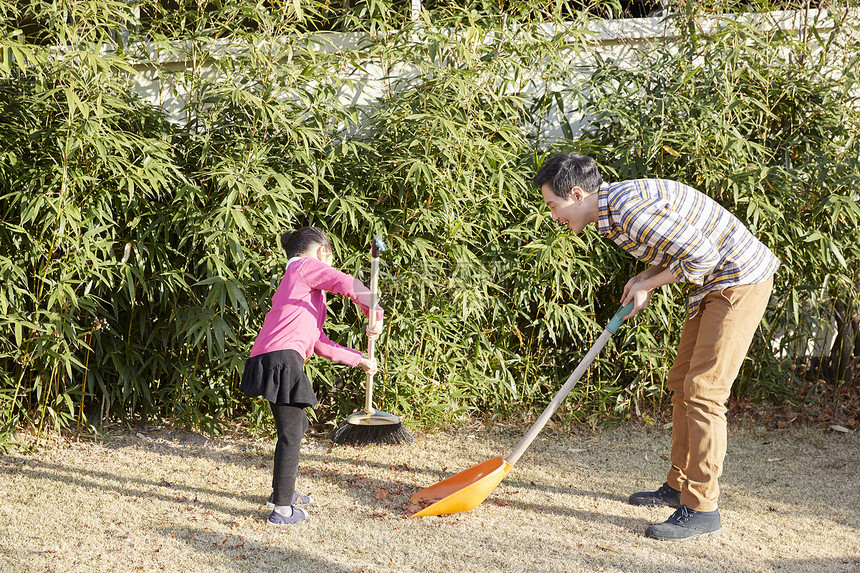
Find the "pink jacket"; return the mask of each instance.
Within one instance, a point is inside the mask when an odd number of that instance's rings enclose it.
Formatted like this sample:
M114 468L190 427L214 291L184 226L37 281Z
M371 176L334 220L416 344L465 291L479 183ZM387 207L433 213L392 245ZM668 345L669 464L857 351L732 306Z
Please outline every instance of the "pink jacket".
M251 357L273 351L293 349L306 358L314 354L352 366L357 366L361 359L361 352L333 343L325 334L322 329L326 316L326 291L347 296L358 304L365 317L369 317L369 307L358 300L354 286L356 279L314 258L305 257L290 260L282 280L272 299L272 308L267 314L250 353ZM383 316L382 308L377 305L377 319L381 320Z

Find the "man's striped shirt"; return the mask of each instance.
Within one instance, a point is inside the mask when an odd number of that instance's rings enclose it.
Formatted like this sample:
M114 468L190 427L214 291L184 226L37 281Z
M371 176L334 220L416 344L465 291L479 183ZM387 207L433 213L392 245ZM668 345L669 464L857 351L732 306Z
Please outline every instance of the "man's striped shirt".
M693 188L671 180L655 179L640 179L602 185L598 193L599 216L597 226L598 234L608 238L632 256L645 263L668 268L678 281L700 286L688 298L688 319L695 316L705 295L735 285L755 284L766 280L774 274L780 263L769 249L754 237L738 219L710 198Z

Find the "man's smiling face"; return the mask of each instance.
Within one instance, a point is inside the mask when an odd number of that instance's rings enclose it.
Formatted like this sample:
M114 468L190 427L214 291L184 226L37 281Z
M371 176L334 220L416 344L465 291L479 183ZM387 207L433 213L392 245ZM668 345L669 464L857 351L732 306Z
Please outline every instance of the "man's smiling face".
M555 195L551 185L548 181L542 185L541 190L545 204L549 207L553 221L559 222L578 235L593 220L592 208L584 199L588 196L578 187L574 187L567 199Z

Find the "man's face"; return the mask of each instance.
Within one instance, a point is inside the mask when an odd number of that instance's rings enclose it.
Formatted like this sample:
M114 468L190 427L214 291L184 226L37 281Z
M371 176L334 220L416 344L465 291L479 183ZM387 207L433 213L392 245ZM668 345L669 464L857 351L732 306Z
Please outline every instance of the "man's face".
M559 197L553 192L551 184L547 181L541 188L544 201L550 210L553 221L559 222L578 235L590 221L590 211L585 205L583 201L584 196L581 189L575 187L569 198L565 199Z

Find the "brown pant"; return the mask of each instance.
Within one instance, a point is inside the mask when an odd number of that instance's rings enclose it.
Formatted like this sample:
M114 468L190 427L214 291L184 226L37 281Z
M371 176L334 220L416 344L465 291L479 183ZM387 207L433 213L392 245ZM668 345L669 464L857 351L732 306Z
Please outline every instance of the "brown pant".
M766 308L772 288L772 278L762 283L732 287L708 294L703 300L698 313L684 324L676 359L668 374L667 385L672 392L673 416L671 467L666 480L672 488L681 491L681 503L691 509L701 511L716 510L719 493L718 479L721 475L727 445L726 406L731 387L739 371Z

